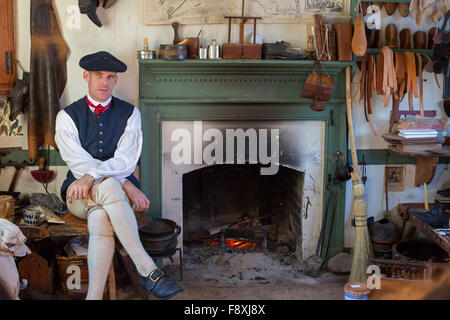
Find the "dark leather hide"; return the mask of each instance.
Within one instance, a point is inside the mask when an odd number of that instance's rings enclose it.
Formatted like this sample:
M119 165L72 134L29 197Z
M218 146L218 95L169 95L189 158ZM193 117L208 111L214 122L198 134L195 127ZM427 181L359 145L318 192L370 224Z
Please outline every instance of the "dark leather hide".
M59 101L65 87L67 80L66 62L69 49L62 36L53 6L52 0L33 0L31 3L31 49L30 74L31 72L28 117L28 139L29 157L33 160L37 158L38 148L45 143L50 145L56 148L54 137L55 133L55 122L57 113L61 110Z

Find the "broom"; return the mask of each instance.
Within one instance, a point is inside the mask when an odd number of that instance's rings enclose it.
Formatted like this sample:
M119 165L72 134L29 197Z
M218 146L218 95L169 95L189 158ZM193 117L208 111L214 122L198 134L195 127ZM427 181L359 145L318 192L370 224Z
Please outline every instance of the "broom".
M353 203L352 208L355 218L355 240L353 248L353 257L350 277L349 282L366 282L367 274L368 258L371 253L371 246L367 223L366 202L364 198L364 187L358 167L352 116L351 78L351 66L346 66L346 91L347 113L347 119L349 132L351 152L352 161L354 169L352 173L353 193Z

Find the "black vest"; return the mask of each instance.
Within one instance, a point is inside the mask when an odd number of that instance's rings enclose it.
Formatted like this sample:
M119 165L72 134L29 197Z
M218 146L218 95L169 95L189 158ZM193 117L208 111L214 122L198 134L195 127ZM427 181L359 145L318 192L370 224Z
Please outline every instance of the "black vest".
M110 107L102 113L97 115L91 111L86 101L86 96L68 106L64 110L72 119L77 128L81 145L93 158L103 161L113 158L119 141L124 132L129 118L132 114L134 110L134 106L118 98L112 97L112 102ZM69 170L61 188L61 198L65 201L67 189L72 182L76 180L71 171ZM141 186L133 174L126 178L138 188Z

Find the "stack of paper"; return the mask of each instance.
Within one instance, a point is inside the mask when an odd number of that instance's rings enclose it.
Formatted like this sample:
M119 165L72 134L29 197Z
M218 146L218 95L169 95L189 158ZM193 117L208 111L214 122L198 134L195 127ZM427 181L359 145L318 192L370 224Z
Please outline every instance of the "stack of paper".
M433 129L400 129L398 135L406 139L410 139L429 138L434 138L438 136L438 131Z

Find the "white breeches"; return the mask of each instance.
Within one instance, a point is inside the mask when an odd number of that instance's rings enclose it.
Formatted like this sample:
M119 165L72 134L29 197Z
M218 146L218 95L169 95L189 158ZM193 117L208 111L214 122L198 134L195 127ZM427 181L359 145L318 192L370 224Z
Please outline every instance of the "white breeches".
M96 181L96 191L94 188L94 199L89 198L86 202L84 199L74 200L71 203L67 202L67 206L70 212L78 217L88 221L89 237L88 260L89 280L88 293L86 299L91 300L98 300L102 298L114 252L114 233L133 261L139 273L143 276L148 276L153 269L157 268L153 260L147 253L143 247L139 237L137 221L129 200L122 188L120 182L114 178L107 178Z

